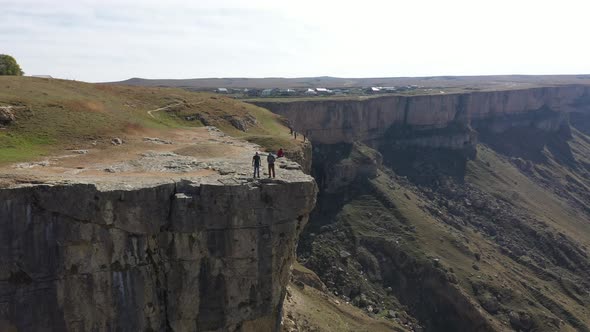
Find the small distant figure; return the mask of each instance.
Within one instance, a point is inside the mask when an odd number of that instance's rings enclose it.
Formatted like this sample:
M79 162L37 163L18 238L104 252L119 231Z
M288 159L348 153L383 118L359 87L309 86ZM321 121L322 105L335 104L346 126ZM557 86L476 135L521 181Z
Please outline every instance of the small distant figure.
M303 134L303 141L306 142L306 134Z
M276 160L275 156L271 153L269 153L267 159L268 164L268 168L269 178L275 178L275 160Z
M281 158L284 157L284 152L282 148L280 148L277 153L277 158Z
M290 131L290 135L293 135L294 131L293 132L293 127L289 126Z
M297 137L297 133L298 132L294 131L294 138L296 141Z
M260 178L260 169L261 159L258 153L259 152L256 152L252 160L252 164L254 168L254 173L253 177L256 178L256 177Z

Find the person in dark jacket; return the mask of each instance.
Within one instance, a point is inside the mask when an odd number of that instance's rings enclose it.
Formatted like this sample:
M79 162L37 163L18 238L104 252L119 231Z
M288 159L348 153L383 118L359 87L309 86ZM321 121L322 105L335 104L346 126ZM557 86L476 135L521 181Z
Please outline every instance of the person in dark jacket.
M252 164L254 168L254 173L253 177L256 178L256 177L260 178L260 169L261 159L258 153L259 152L256 152L252 160Z
M272 178L275 178L275 160L276 160L275 156L271 153L269 153L267 158L268 168L269 177L270 179L272 174Z

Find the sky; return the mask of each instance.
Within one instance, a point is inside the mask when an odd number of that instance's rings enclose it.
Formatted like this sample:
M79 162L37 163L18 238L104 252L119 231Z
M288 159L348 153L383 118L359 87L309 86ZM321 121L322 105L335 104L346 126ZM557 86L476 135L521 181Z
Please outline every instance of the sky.
M590 26L587 16L590 11L590 0L537 1L521 0L411 0L397 1L245 0L187 1L169 0L0 0L0 54L9 54L15 57L27 75L44 75L92 82L124 80L132 77L153 78L255 77L308 77L313 76L368 77L521 74L590 74Z

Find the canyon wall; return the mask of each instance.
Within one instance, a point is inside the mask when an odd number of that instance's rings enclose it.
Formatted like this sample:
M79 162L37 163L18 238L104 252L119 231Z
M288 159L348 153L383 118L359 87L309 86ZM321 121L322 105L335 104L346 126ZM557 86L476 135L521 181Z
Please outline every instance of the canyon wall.
M362 141L367 142L381 137L393 127L404 126L423 131L445 128L452 124L459 124L465 127L485 123L480 120L505 117L543 110L559 113L577 112L581 107L590 105L590 86L573 85L571 86L547 87L516 90L409 96L389 96L352 100L317 100L278 102L256 101L256 105L266 108L289 119L295 129L303 133L307 133L314 143L329 144L344 142ZM470 141L468 136L456 142L442 142L438 140L419 139L419 144L438 144L451 147ZM560 126L560 122L549 121L554 124L545 127ZM498 129L508 124L497 125Z
M317 205L300 240L298 260L318 275L331 293L372 313L387 313L388 317L423 331L588 331L587 254L572 248L585 248L586 234L580 242L570 239L585 232L587 224L587 192L589 139L584 135L590 129L590 86L562 86L519 90L414 96L386 96L355 100L318 98L312 101L255 102L288 119L296 130L309 136L313 144L313 174L320 188ZM575 280L573 284L582 285L573 302L568 302L572 292L559 285L563 279ZM576 224L560 244L555 240L565 233L560 229L571 222ZM521 286L549 282L547 287L525 288ZM551 260L536 265L528 256ZM550 259L563 246L566 254ZM561 203L547 207L543 205L555 200ZM512 253L512 246L519 254L517 259ZM576 181L564 181L563 174Z
M0 190L0 329L19 331L272 331L278 326L279 314L298 237L315 203L316 187L312 178L301 173L297 178L278 181L253 181L226 179L204 182L181 181L142 185L141 181L114 184L78 183L30 184Z

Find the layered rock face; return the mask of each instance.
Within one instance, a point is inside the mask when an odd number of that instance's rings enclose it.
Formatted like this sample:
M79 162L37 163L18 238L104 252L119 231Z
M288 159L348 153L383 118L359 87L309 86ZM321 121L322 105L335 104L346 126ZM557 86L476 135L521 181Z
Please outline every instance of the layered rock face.
M351 144L317 145L314 149L314 167L313 172L320 187L327 193L337 193L345 189L352 184L367 178L373 178L377 176L378 170L382 165L382 157L380 153L361 144Z
M254 102L259 106L267 108L276 113L287 117L297 130L308 133L314 143L330 144L342 142L361 141L365 142L382 137L392 126L409 127L415 130L430 130L444 128L452 124L461 124L467 127L476 122L482 123L481 120L517 115L545 109L560 113L576 112L582 107L589 106L590 86L561 86L516 90L413 96L391 96L372 98L361 100L327 100L284 102ZM422 140L417 143L422 145L426 143L456 147L456 142L446 142L431 137L429 142Z
M300 242L299 259L308 268L316 272L331 293L370 312L381 315L385 310L392 319L420 331L588 331L588 293L588 180L590 141L587 136L590 120L590 87L566 86L509 91L483 92L450 95L377 97L361 101L327 100L259 104L287 117L299 132L308 132L314 145L313 172L320 187L318 202Z
M22 331L270 331L276 328L297 240L315 202L316 187L312 178L299 173L296 177L278 181L253 181L219 178L194 181L171 181L154 184L128 183L60 183L32 184L0 190L0 328Z

